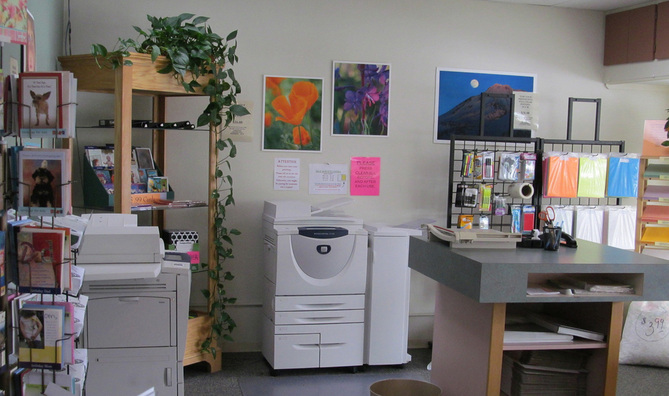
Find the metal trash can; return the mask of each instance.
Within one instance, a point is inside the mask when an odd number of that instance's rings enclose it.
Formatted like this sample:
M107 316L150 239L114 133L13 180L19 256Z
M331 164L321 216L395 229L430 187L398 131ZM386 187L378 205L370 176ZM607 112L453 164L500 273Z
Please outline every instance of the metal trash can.
M377 381L370 386L370 396L440 396L442 393L441 389L437 386L428 382L411 379L387 379L385 380Z

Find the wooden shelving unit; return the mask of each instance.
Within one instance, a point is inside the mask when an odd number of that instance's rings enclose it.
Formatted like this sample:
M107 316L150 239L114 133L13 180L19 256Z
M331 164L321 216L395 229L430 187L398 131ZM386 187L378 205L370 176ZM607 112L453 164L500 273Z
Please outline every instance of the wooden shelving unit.
M170 97L183 96L204 96L203 92L189 93L185 92L183 86L170 74L157 73L167 64L166 58L160 57L153 63L149 54L132 54L127 58L134 64L113 69L101 59L101 68L93 55L75 55L58 57L63 69L71 71L78 80L78 91L114 94L114 144L115 150L114 209L115 213L131 213L131 174L130 170L132 146L132 96L151 96L153 100L153 121L166 122L166 99ZM188 340L184 360L184 366L203 361L209 363L212 372L221 370L221 354L217 352L215 360L211 354L201 352L199 346L209 333L211 321L197 318L189 320L187 335ZM215 132L211 126L209 137L209 200L207 254L209 268L214 267L217 259L214 241L213 223L215 204L211 195L216 186L215 171L217 153ZM153 145L152 150L157 166L165 171L165 130L153 130ZM164 225L164 211L153 211L153 223L160 226ZM213 295L215 286L210 281L208 287ZM202 77L200 83L205 86L206 78Z
M654 249L669 250L669 237L655 241L649 241L648 237L644 238L644 235L652 228L661 228L664 232L665 237L669 232L669 171L664 172L669 169L669 158L649 157L643 157L640 162L639 186L637 203L636 251L642 253L648 249ZM654 167L659 167L658 171L653 170Z

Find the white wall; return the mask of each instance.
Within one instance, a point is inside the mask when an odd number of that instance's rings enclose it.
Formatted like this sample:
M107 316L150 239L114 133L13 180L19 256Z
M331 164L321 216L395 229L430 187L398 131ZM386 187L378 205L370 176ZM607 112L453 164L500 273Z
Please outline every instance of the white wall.
M61 54L63 40L63 36L65 29L61 24L63 16L63 11L62 0L28 0L28 10L32 13L35 20L36 50L37 48L36 61L36 70L52 70L58 67L57 56Z
M437 67L536 74L540 137L564 138L566 131L568 97L602 98L601 140L626 140L628 151L640 151L643 119L665 118L668 95L664 88L637 85L608 88L602 83L604 14L598 12L464 0L291 0L163 1L133 0L72 0L72 53L87 53L92 42L112 47L118 37L136 37L132 26L148 27L145 15L171 16L186 12L209 16L213 30L222 35L239 29L239 63L234 70L244 89L240 99L254 102L253 141L237 143L239 153L233 164L236 206L229 210L230 225L244 232L234 245L235 257L229 268L236 275L229 292L240 299L231 311L239 326L233 335L237 342L224 345L224 350L258 350L260 343L260 322L262 295L262 246L261 216L264 199L301 199L319 203L334 196L310 196L306 187L309 163L348 163L352 156L381 156L381 191L379 197L354 197L355 201L345 212L369 221L381 221L393 224L426 217L443 222L446 214L448 167L448 145L433 143L435 72ZM267 152L261 151L262 83L264 74L324 78L323 153ZM391 63L390 129L388 138L336 137L329 136L332 60ZM167 174L180 199L206 199L206 132L196 136L170 131ZM415 272L412 276L411 341L415 345L430 338L434 284ZM300 157L302 178L300 192L273 191L273 160L279 157ZM170 214L170 228L196 228L204 235L205 211ZM202 102L192 100L170 102L170 119L196 118ZM592 117L586 112L575 120L573 138L589 139L592 135ZM109 106L88 106L80 99L79 114L113 112Z

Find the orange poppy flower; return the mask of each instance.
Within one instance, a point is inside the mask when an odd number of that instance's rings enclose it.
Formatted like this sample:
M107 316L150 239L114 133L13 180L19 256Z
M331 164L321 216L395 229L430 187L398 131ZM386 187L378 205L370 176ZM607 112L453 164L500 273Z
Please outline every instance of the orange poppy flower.
M302 98L298 96L292 96L289 101L286 96L279 96L272 101L272 105L276 111L281 115L275 119L295 125L300 125L307 110L307 102Z
M264 123L265 127L270 127L272 123L272 115L270 112L266 112L264 118Z
M295 144L301 145L303 146L308 144L311 142L311 138L309 132L303 127L301 126L297 126L293 128L293 140Z
M279 77L267 77L266 80L266 89L270 90L274 96L281 96L281 90L279 86L280 84L285 78Z
M318 99L319 95L318 90L314 84L310 82L306 81L299 81L294 83L291 89L291 93L288 95L291 101L294 96L298 96L304 99L307 103L307 109L311 108Z

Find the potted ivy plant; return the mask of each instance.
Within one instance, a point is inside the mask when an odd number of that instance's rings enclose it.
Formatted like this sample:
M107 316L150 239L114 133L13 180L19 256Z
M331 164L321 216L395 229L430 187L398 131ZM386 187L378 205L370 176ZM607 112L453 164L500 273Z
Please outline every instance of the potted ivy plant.
M224 38L213 32L207 22L209 18L187 13L174 17L157 17L146 15L152 27L147 30L134 26L139 36L135 39L119 39L112 51L100 44L93 44L90 51L97 59L105 59L112 68L132 65L132 61L128 59L132 51L151 55L152 63L160 56L166 57L168 63L157 72L173 75L181 84L186 92L201 92L211 97L209 102L197 119L197 126L211 125L216 137L217 158L215 172L216 186L211 197L216 203L214 211L213 229L216 258L215 266L207 266L210 283L215 285L212 292L203 288L202 293L209 303L209 315L212 319L212 324L208 337L201 343L201 349L216 357L217 339L222 338L232 342L231 333L237 324L226 311L226 305L236 303L236 298L226 295L225 284L235 277L224 268L225 261L234 257L232 252L233 236L240 235L240 230L227 228L225 224L227 207L234 204L230 160L236 156L236 148L231 139L223 139L221 133L238 116L249 114L245 107L236 103L236 95L241 92L241 87L236 79L232 67L238 60L236 53L237 44L236 39L237 31L233 31ZM206 83L201 83L203 75Z

